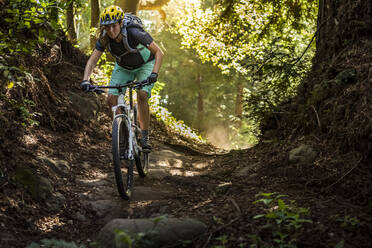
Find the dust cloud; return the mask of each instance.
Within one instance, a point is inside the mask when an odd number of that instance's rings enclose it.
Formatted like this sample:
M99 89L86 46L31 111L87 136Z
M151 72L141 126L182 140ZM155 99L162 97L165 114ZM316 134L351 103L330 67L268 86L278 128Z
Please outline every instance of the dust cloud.
M229 131L227 127L221 126L215 126L205 131L203 136L212 144L217 147L220 148L224 149L229 150L233 148L229 138Z

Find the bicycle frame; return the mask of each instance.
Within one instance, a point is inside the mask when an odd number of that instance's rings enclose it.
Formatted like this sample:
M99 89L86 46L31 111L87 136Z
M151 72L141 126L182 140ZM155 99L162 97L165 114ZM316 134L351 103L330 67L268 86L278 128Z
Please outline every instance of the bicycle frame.
M128 154L126 154L126 159L130 160L134 160L134 154L138 152L138 151L134 149L138 149L138 146L133 143L137 141L135 141L132 127L139 128L133 124L135 123L132 123L132 119L131 117L133 109L132 90L132 88L129 88L129 99L130 103L128 105L126 101L125 102L125 97L123 92L119 89L119 93L117 105L116 105L112 107L113 117L113 122L118 118L125 118L127 121L130 128L129 127L128 142ZM121 109L125 111L122 113L117 114L117 109Z
M133 121L131 117L132 113L134 115L133 110L133 88L139 87L137 85L143 86L151 84L145 80L146 81L138 82L132 81L122 86L92 86L91 90L93 93L95 89L108 88L113 88L118 89L119 92L117 105L112 107L113 115L113 122L118 118L124 117L128 122L129 127L128 144L129 144L128 153L126 159L130 160L134 160L135 153L139 153L137 149L140 149L137 144L133 144L138 142L134 138L133 127L136 129L140 128L138 126L134 125ZM128 88L129 92L129 105L125 100L125 92L121 91L123 87ZM123 113L116 114L118 109L123 109ZM137 115L132 117L137 119Z

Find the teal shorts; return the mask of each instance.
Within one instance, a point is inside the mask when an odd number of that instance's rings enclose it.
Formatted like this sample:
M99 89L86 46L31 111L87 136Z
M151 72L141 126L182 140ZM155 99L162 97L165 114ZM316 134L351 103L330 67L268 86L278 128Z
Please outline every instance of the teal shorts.
M125 86L125 84L129 81L138 80L136 81L141 81L145 80L149 77L152 72L155 62L155 60L152 60L143 65L139 68L133 70L129 70L124 68L120 66L116 63L110 80L109 86L117 86L121 85ZM147 85L140 89L148 93L148 96L150 99L151 95L151 91L154 85L155 84L150 84L152 85ZM109 89L107 94L118 95L118 90L116 89ZM124 93L126 89L124 86Z

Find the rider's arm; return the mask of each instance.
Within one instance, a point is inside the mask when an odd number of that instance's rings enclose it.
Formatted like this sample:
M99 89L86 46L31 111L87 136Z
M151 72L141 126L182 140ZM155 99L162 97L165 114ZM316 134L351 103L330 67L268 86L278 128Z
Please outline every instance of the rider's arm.
M90 77L95 67L103 52L100 51L96 49L95 48L89 59L85 67L84 73L84 77L83 80L89 80Z
M155 54L155 64L153 70L153 72L158 73L161 66L164 54L161 49L155 42L156 41L152 41L148 47L148 48L151 52L151 53Z

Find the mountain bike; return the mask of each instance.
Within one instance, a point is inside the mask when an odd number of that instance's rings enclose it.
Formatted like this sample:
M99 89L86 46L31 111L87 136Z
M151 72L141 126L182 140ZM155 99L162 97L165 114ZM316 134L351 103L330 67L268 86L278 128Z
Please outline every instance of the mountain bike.
M105 86L91 85L89 92L103 93L102 88L108 88L117 89L119 93L117 105L112 107L113 116L112 129L112 145L113 163L116 183L119 194L122 198L127 200L131 197L134 180L133 164L135 163L138 173L141 177L145 177L148 172L149 162L149 155L150 151L144 149L139 145L141 129L138 124L137 115L137 106L133 104L133 89L140 89L144 86L150 84L146 80L142 82L130 81L124 86ZM124 87L128 88L129 92L129 97L126 101ZM122 170L126 168L126 173Z

